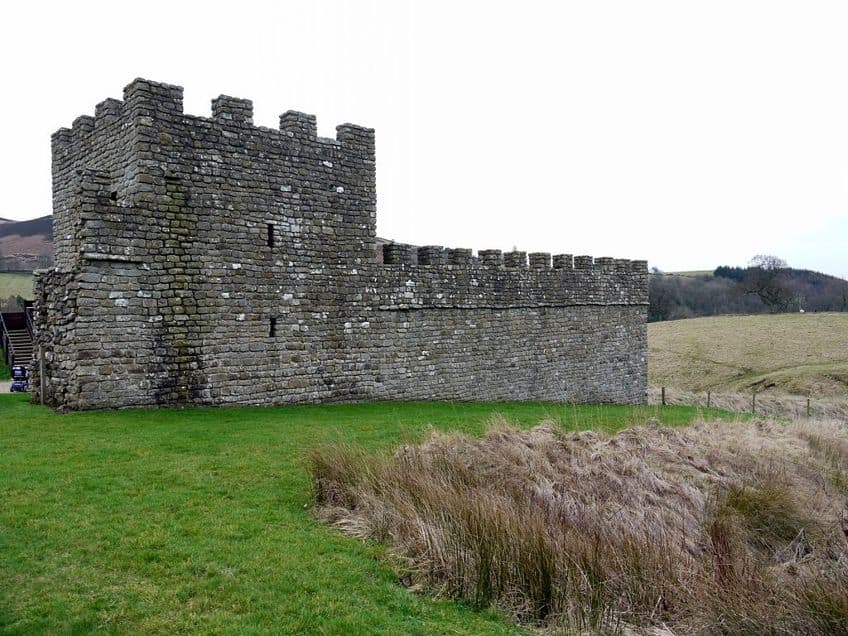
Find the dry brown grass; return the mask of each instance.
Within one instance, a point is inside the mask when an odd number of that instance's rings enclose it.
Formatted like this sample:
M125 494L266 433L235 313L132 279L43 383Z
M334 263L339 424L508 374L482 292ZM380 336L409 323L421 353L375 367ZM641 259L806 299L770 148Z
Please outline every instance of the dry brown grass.
M434 433L427 442L380 456L337 445L317 450L310 455L317 515L356 536L390 544L398 560L402 581L442 596L503 608L520 621L569 632L739 633L816 634L848 632L848 509L848 432L843 424L823 422L753 422L733 424L702 423L686 428L641 427L610 436L589 432L567 434L548 422L526 432L498 423L482 438Z
M694 391L750 392L770 387L775 391L794 394L827 397L847 397L848 390L848 313L807 313L746 316L724 316L652 323L648 327L649 357L649 383L658 386L672 386Z

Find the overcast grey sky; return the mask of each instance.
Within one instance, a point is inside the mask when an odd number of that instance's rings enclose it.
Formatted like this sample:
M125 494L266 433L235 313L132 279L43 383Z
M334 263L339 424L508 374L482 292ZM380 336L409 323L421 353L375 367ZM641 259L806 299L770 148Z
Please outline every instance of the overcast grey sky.
M257 124L276 127L278 114L291 108L317 114L320 135L333 136L336 124L348 121L377 128L378 232L383 237L420 244L560 252L646 259L663 270L706 269L721 264L745 264L755 253L777 254L794 266L848 276L848 2L729 1L453 2L366 1L304 2L148 2L127 4L114 2L6 3L0 35L4 90L0 115L0 217L23 219L50 213L50 134L107 97L121 97L122 87L138 76L185 86L185 112L208 116L211 99L221 93L253 99Z

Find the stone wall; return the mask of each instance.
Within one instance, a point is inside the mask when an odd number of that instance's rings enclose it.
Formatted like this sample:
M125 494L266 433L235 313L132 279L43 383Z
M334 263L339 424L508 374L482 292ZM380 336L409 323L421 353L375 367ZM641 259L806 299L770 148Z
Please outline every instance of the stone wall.
M125 89L123 102L108 100L89 118L53 135L56 270L38 277L39 342L46 354L47 395L52 406L74 409L190 404L263 404L380 399L544 400L643 402L645 397L647 270L643 261L480 251L386 244L375 259L376 198L373 130L344 123L334 139L317 138L315 117L290 111L281 115L279 130L253 126L251 101L222 96L213 101L211 119L182 113L182 88L137 79Z

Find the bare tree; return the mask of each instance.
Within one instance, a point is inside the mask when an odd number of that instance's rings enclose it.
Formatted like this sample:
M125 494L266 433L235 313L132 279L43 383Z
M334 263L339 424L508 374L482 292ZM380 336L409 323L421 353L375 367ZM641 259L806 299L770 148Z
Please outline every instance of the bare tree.
M787 262L777 256L769 255L756 255L751 259L747 273L741 284L745 293L755 295L773 312L789 311L800 304L794 293L784 282L784 274L788 267Z
M749 262L749 268L759 268L770 271L780 270L789 268L786 261L774 255L755 255Z

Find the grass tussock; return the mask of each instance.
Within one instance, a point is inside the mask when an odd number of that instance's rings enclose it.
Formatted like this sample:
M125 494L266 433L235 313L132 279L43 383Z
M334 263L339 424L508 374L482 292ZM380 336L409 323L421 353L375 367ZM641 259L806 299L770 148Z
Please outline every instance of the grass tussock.
M708 634L759 633L811 634L848 632L848 516L844 467L848 465L848 432L842 424L824 422L791 424L751 422L731 425L700 423L687 428L642 427L607 436L592 432L566 433L549 422L525 432L497 423L481 438L436 432L422 445L402 447L392 455L379 455L337 445L314 450L310 458L317 516L356 536L390 544L398 560L401 582L482 607L498 606L519 621L555 629L601 633L647 630Z

